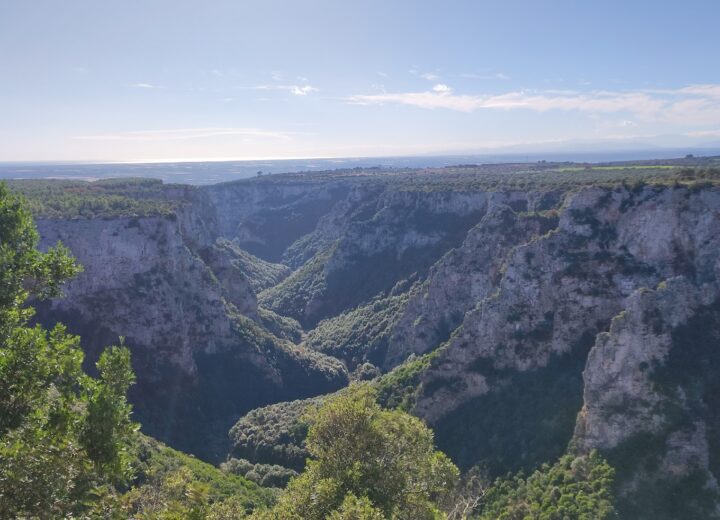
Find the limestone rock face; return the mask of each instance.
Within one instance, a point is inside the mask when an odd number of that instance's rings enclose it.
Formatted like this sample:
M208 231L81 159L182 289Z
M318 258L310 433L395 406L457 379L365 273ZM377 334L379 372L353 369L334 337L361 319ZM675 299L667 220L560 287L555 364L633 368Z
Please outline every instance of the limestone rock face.
M347 370L336 360L299 347L270 333L262 326L269 317L259 311L255 294L247 278L220 248L205 249L208 264L186 244L199 241L187 241L178 217L139 218L42 220L37 221L43 248L62 240L84 267L84 272L66 286L64 298L38 304L38 319L46 323L61 322L68 324L70 331L81 335L89 363L94 362L102 347L116 343L121 335L132 351L138 383L130 392L137 414L148 432L168 442L211 459L223 454L224 432L243 413L257 406L300 395L309 396L337 389L347 382ZM220 440L213 445L213 435Z
M552 357L566 354L607 328L611 319L624 309L631 294L639 288L652 287L671 276L688 275L698 282L717 279L720 218L718 207L720 194L716 189L692 193L687 188L647 187L638 192L622 189L588 188L573 196L562 210L558 229L513 249L507 257L496 291L468 313L426 375L425 387L438 390L425 392L415 410L433 423L464 402L488 391L492 385L489 380L498 371L529 371L545 367ZM440 380L453 381L446 385L436 384Z
M397 282L415 275L424 279L429 268L449 250L461 244L470 228L477 224L491 205L505 203L524 209L528 208L528 194L521 192L414 191L395 187L361 186L354 189L347 198L321 219L315 232L294 243L288 251L290 264L308 258L307 262L282 283L260 294L261 303L276 312L296 318L308 328L313 328L321 319L328 318L367 302L379 293L390 291Z
M236 242L245 250L266 260L279 262L287 248L294 242L315 229L320 218L329 212L335 205L346 197L350 188L346 182L341 181L318 184L311 182L285 182L277 183L268 178L266 182L245 181L207 186L198 192L194 210L203 214L215 237L222 237Z
M49 310L55 313L77 313L97 323L107 341L116 341L118 336L125 336L129 344L151 346L170 364L187 376L193 377L198 370L192 355L193 349L213 351L231 331L219 286L213 282L211 270L187 249L175 220L159 218L41 220L36 223L42 237L41 248L61 241L70 249L83 266L84 272L65 287L66 298L51 301ZM199 293L204 299L190 305Z
M413 291L409 301L392 333L385 363L386 368L396 366L410 354L422 354L431 350L447 339L452 331L459 326L466 313L489 296L495 290L501 276L501 268L510 249L546 232L556 226L557 218L535 216L521 219L508 205L491 200L488 210L478 225L472 228L461 246L450 251L431 268L428 278L418 289Z
M573 442L578 450L598 449L611 454L616 452L627 458L622 462L633 475L625 485L626 493L643 484L650 485L660 477L682 478L698 472L706 479L706 485L717 493L718 466L716 462L718 441L717 393L719 386L717 378L720 373L720 288L716 282L696 285L683 276L664 281L656 290L640 289L629 298L625 310L613 319L609 331L598 335L595 345L590 352L584 374L583 407L579 415ZM627 454L627 447L639 442L656 447L649 451Z

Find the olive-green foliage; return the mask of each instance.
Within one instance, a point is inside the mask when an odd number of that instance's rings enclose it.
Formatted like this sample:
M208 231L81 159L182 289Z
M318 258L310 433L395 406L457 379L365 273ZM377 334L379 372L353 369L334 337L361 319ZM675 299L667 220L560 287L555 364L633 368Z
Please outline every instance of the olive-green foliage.
M272 493L242 477L221 470L195 458L172 449L146 436L138 435L135 441L134 451L136 458L135 467L136 475L132 488L119 498L115 509L122 514L121 518L153 519L220 518L219 511L232 510L240 518L254 509L268 506L273 500Z
M403 412L383 410L377 405L375 391L367 385L356 385L327 401L312 417L306 446L311 457L304 472L292 481L273 509L253 518L320 520L328 518L389 518L415 520L444 518L438 505L453 489L458 477L458 471L446 456L434 449L432 432L418 419Z
M301 326L295 319L283 316L262 307L258 307L258 312L262 325L270 332L279 338L288 340L298 344L302 339L303 331Z
M294 345L288 341L283 341L272 335L268 331L246 316L230 311L233 329L239 339L253 346L261 353L274 361L279 368L289 368L284 374L286 383L294 378L301 380L307 380L310 373L320 374L324 376L314 390L314 394L320 394L335 390L347 383L348 377L347 370L341 362L334 358L304 347L300 345ZM283 367L283 361L289 365L302 366L304 372L295 374L290 372L290 366ZM296 388L300 389L301 385L297 384ZM294 384L302 381L293 381Z
M412 356L390 372L380 377L376 382L379 404L389 408L398 408L405 411L410 412L415 405L420 388L421 376L430 366L431 361L437 355L437 351L418 357Z
M385 517L380 509L374 507L367 497L358 498L351 493L348 493L339 509L331 513L328 518L330 520L385 520Z
M526 478L522 474L509 478L496 480L484 496L479 520L603 520L615 518L612 492L614 471L596 451L588 455L576 457L567 454L552 466L545 465Z
M314 398L274 404L253 410L240 419L230 431L230 437L233 447L230 454L237 458L250 460L255 463L276 464L301 471L308 455L306 448L306 438L309 426L307 419L309 410L317 407L322 401L318 398Z
M72 180L16 180L8 183L11 190L21 194L26 198L28 207L36 217L49 218L66 218L133 217L164 215L171 215L184 201L193 188L188 186L166 185L156 179L124 178L122 179L108 179L91 182Z
M114 347L105 351L97 363L99 378L93 379L82 371L83 354L77 337L69 335L61 324L48 331L39 326L31 327L29 323L34 311L26 303L30 297L42 298L59 295L61 283L78 272L79 268L61 245L45 253L37 251L38 236L29 213L18 198L9 194L5 186L0 184L0 518L26 517L53 518L82 514L98 489L104 486L123 484L130 475L129 441L134 429L125 395L134 378L130 368L129 353L124 347Z
M232 445L231 457L248 460L255 464L263 464L278 465L299 471L303 469L308 453L306 446L306 439L313 411L323 403L324 397L278 403L253 410L244 416L234 425L229 434ZM427 354L417 358L413 356L400 366L369 383L376 388L378 404L387 408L396 408L408 412L413 408L420 385L420 378L424 370L429 367L434 354Z
M375 363L382 362L393 326L399 318L408 300L408 292L400 294L387 296L381 295L366 305L363 305L334 317L322 321L308 334L305 343L308 347L344 360L350 369L369 359Z
M230 256L234 265L247 277L250 284L254 291L258 292L278 284L289 275L290 269L285 265L268 262L239 248L236 244L226 239L219 239L216 244L216 247Z
M336 245L333 245L318 253L301 267L280 283L258 294L258 302L267 308L287 316L292 316L300 321L304 314L304 305L315 295L322 294L326 289L326 281L323 274L324 267L334 252Z
M299 475L296 471L277 464L264 464L260 463L254 464L246 459L241 459L231 458L226 463L221 464L221 468L227 472L242 476L264 487L273 488L284 488L288 483L291 478Z

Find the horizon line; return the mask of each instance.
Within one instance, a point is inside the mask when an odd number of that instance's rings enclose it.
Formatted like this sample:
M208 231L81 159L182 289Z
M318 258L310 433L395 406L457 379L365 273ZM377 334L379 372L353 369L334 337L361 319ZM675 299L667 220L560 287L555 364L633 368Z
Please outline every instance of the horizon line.
M692 150L697 151L715 151L709 156L720 154L720 146L678 146L676 147L640 147L633 149L599 149L595 150L549 151L505 151L447 152L434 152L414 154L400 154L317 156L275 157L264 157L180 158L144 159L132 160L105 160L101 159L81 160L68 159L62 160L34 160L30 159L16 160L0 160L0 165L75 165L82 166L162 164L242 162L272 161L276 162L289 161L320 160L360 160L383 159L422 158L462 157L479 157L496 156L505 157L555 155L571 155L615 153L624 154L635 152L667 152Z

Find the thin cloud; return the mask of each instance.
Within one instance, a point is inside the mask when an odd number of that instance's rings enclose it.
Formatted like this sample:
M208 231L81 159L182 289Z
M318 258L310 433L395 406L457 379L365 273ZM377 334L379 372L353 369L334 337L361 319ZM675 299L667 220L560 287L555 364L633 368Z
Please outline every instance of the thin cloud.
M280 132L268 131L252 128L232 128L210 127L208 128L174 129L132 131L115 134L110 134L75 136L74 139L97 141L165 141L186 140L206 138L222 136L233 136L254 137L278 139L288 139L288 135Z
M491 74L483 74L467 73L459 74L459 77L469 79L495 80L510 80L511 78L510 76L502 72Z
M694 85L686 87L679 89L679 92L687 94L703 96L715 98L720 98L720 85L710 84L704 84L702 85Z
M139 83L135 83L128 85L130 88L145 89L162 89L166 88L166 87L149 83L146 83L143 82Z
M359 94L345 98L348 103L362 105L400 104L427 109L444 109L470 113L479 110L516 110L520 109L542 112L557 110L599 114L606 113L627 113L645 121L661 121L685 124L712 124L720 120L720 85L692 85L679 89L657 93L642 91L619 92L605 91L580 92L574 91L514 91L495 95L472 94L457 94L445 84L437 84L430 91L393 93Z
M433 73L424 73L420 75L420 77L429 81L435 81L439 79L439 76Z
M685 135L687 135L691 137L720 137L720 129L715 129L717 130L711 130L699 131L689 132Z
M303 85L259 85L248 87L240 87L241 89L246 90L275 91L286 91L296 96L306 96L313 92L317 92L318 88L308 84Z
M305 85L303 86L292 86L290 91L293 95L300 96L304 96L310 93L319 90L311 85Z

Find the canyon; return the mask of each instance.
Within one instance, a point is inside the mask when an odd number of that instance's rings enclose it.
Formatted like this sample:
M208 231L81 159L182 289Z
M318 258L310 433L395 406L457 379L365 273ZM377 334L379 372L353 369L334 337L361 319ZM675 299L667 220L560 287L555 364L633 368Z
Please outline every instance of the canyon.
M49 325L60 321L81 336L89 368L103 346L123 340L131 350L138 381L130 396L145 433L214 463L233 457L302 470L302 409L357 380L377 385L388 405L403 407L433 427L438 447L464 470L481 464L493 477L520 470L530 471L567 453L599 451L616 467L623 517L638 519L644 497L686 490L688 508L703 503L716 513L720 503L720 417L717 402L720 359L720 173L688 159L653 169L651 165L581 166L558 164L463 166L438 169L360 169L276 175L194 188L158 184L156 198L171 203L172 211L102 212L92 216L36 210L42 249L62 241L85 269L65 287L65 297L37 304L37 321Z

